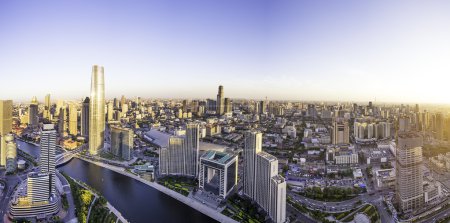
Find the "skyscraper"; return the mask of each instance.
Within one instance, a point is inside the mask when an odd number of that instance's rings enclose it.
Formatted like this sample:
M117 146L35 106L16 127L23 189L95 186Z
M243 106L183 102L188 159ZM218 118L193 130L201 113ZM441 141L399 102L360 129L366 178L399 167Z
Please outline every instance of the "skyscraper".
M423 175L421 166L422 162L422 150L423 140L421 135L416 132L406 130L406 131L399 130L397 139L396 160L396 178L397 176L396 194L398 199L400 210L405 213L414 211L422 207L424 201L423 198Z
M37 127L39 123L38 110L38 102L36 97L33 97L29 107L29 123L33 128Z
M332 130L332 144L348 144L349 142L349 129L348 122L344 121L340 122L336 120L334 120L333 123L331 130Z
M89 136L89 115L90 101L89 97L86 97L82 104L81 117L81 135L86 137Z
M65 106L62 106L59 111L58 126L58 131L61 137L67 135L67 110Z
M232 113L232 103L231 99L227 98L225 98L224 101L224 113Z
M13 104L12 100L0 100L0 152L1 150L0 157L0 165L5 167L6 163L6 156L7 152L6 147L6 141L4 137L11 132L12 128L12 118Z
M109 102L107 105L107 121L110 122L108 121L113 121L114 117L113 119L114 115L114 106L113 102Z
M437 113L435 117L436 117L436 124L435 126L436 136L435 138L439 140L443 140L444 138L444 118L442 113Z
M117 157L121 158L125 160L130 160L133 147L134 135L133 130L116 126L112 126L111 129L111 152Z
M50 109L51 111L51 105L50 94L47 94L45 97L44 112L43 117L47 119L51 119L51 114Z
M91 86L90 108L89 111L89 151L91 155L97 155L100 150L104 147L105 118L105 103L104 80L104 69L102 66L94 65L92 69Z
M219 115L223 115L224 113L224 96L223 87L224 86L220 85L218 90L216 106L216 113Z
M54 128L54 124L44 124L41 131L41 137L40 144L41 148L40 163L40 172L49 174L49 186L50 190L48 196L49 198L52 193L55 193L55 158L56 142L57 134Z
M185 157L186 163L186 175L197 176L198 174L199 149L199 137L200 139L199 130L199 125L196 123L189 123L187 124L186 125L186 138L185 142L186 146L186 159Z
M72 104L69 104L69 134L76 136L78 133L78 114L77 107L74 103L70 103Z
M261 150L262 144L262 133L255 131L249 131L245 133L245 146L243 154L244 170L243 184L244 194L254 200L267 212L274 222L278 223L285 222L286 218L286 183L284 178L278 175L278 162L277 158Z
M256 178L256 154L262 151L262 133L255 131L249 131L245 133L243 157L244 166L243 185L243 192L249 197L253 199L256 197L256 181L255 176Z

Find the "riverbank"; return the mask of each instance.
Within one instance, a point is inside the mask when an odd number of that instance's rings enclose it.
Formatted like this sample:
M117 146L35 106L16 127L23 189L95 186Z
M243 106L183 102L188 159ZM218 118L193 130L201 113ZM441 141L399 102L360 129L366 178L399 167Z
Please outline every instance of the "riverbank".
M226 216L221 214L218 210L213 209L197 201L184 196L163 186L156 183L145 180L131 173L127 172L122 168L103 163L90 160L83 157L77 156L79 159L93 164L110 170L125 176L132 178L165 194L177 200L202 213L207 216L216 220L217 221L227 223L236 223L238 222Z

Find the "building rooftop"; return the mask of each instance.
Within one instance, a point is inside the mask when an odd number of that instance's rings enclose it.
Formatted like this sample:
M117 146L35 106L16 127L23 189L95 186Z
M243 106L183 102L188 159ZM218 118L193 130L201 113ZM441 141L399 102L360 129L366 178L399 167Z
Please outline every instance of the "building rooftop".
M268 153L264 152L260 152L259 154L258 152L258 155L270 161L274 161L278 159L274 156Z
M213 151L209 151L207 152L200 157L203 159L222 164L225 164L236 157L236 156L237 155L228 153L222 152Z

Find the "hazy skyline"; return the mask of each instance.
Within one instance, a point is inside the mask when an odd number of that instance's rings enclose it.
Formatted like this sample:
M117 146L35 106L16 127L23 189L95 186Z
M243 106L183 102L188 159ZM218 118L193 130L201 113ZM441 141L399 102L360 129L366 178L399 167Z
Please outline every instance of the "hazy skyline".
M41 102L47 93L51 93L53 98L79 99L89 95L92 64L99 64L105 67L106 98L125 96L129 98L137 96L153 98L215 98L218 84L224 85L225 96L232 98L260 98L293 100L364 101L450 103L448 91L450 64L450 1L284 1L262 0L193 1L189 0L131 1L83 1L68 2L46 1L0 1L0 75L1 79L0 98L27 101L36 95Z

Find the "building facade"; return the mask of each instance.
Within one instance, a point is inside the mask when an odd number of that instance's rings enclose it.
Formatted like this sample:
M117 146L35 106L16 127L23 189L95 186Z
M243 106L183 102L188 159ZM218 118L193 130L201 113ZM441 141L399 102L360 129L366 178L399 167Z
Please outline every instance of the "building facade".
M91 88L91 92L89 114L89 151L91 155L96 155L103 149L104 145L105 121L105 110L104 73L104 69L102 66L94 65L92 69Z

